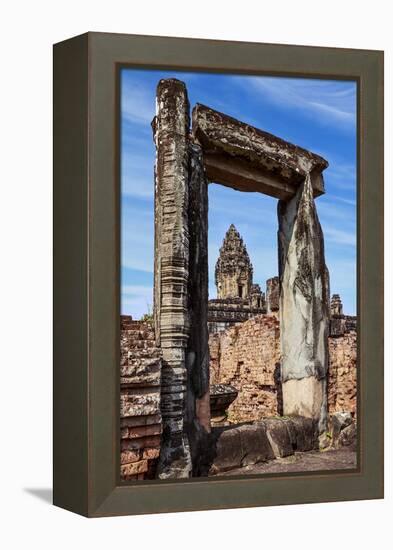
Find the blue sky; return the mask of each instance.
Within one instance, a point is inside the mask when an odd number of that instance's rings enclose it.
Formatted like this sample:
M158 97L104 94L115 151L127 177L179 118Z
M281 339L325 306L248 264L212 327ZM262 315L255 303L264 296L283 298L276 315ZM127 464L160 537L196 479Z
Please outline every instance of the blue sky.
M325 252L330 275L331 293L340 293L346 314L356 314L356 86L355 82L308 79L122 69L121 79L121 311L137 318L152 309L154 217L154 185L153 172L155 152L150 125L155 113L155 89L160 78L176 77L184 81L188 90L191 107L198 102L223 112L319 154L328 160L329 168L324 171L326 194L315 200L325 238ZM254 280L264 291L266 279L278 274L277 259L277 200L259 193L243 193L215 184L209 184L209 296L215 298L214 267L223 238L230 224L234 223L244 239L254 268Z

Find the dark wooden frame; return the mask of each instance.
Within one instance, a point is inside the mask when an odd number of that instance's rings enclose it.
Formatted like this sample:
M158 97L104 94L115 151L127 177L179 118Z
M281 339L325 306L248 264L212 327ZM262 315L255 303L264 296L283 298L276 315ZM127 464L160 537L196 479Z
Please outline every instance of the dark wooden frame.
M383 52L373 51L98 33L88 33L54 45L54 422L54 504L89 517L348 500L383 498ZM233 478L138 482L120 485L119 473L119 214L118 79L120 66L167 69L278 75L353 80L358 82L358 243L359 387L360 465L356 471Z

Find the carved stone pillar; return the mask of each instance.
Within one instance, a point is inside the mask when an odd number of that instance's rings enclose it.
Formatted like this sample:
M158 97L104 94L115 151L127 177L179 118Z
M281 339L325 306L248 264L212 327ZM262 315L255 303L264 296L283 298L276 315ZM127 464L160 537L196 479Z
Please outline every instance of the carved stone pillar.
M189 177L188 173L189 159L188 139L189 129L189 104L185 84L175 79L168 79L159 81L157 92L157 113L153 123L154 136L156 147L155 190L155 250L154 311L157 343L162 350L161 397L161 409L163 424L163 430L158 472L159 478L180 478L189 477L191 470L191 460L188 442L184 429L185 400L187 379L185 358L189 334L188 297L189 240L188 223L188 191Z
M190 445L194 476L207 475L206 467L208 460L206 453L209 447L207 439L210 432L209 360L208 331L207 317L208 313L208 183L205 176L201 146L189 142L189 230L190 239L189 256L189 294L190 336L188 344L187 359L188 382L186 412L186 426Z
M284 415L295 414L313 418L317 421L320 433L326 430L329 311L329 277L324 255L324 240L314 201L310 176L308 174L294 197L289 200L280 200L278 205L279 237L280 307L283 409Z

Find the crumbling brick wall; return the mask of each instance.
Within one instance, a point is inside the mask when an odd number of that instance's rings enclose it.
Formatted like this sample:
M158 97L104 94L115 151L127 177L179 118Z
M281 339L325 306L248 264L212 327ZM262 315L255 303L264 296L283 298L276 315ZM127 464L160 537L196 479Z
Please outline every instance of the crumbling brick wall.
M160 444L162 425L160 407L161 373L161 350L156 347L154 330L151 324L139 321L134 321L128 316L122 316L121 318L120 391L121 462L121 480L126 481L153 478L160 449Z
M210 334L209 339L210 367L210 376L211 384L228 384L235 387L240 392L228 411L228 420L232 422L249 421L282 414L282 397L279 377L280 371L280 344L279 319L273 314L256 316L249 320L231 327L222 332ZM330 361L328 383L328 414L344 411L356 414L356 330L347 330L338 336L334 333L329 338Z
M231 384L240 392L228 411L228 419L233 422L258 420L264 417L280 414L280 386L278 377L279 369L280 341L279 322L275 316L265 315L258 315L245 322L231 327L222 333L211 335L209 341L211 376L211 383Z
M331 336L329 339L329 351L330 359L328 385L328 412L331 413L343 411L350 412L356 416L357 382L357 372L356 368L357 354L357 333L352 330L337 337Z

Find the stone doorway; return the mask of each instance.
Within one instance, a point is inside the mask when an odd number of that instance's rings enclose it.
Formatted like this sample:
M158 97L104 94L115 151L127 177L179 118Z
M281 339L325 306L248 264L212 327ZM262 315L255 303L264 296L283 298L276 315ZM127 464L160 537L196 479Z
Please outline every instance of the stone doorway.
M183 82L174 79L160 80L157 90L157 114L153 122L154 137L157 151L155 173L155 258L154 311L156 338L162 352L161 393L161 409L163 420L163 440L158 473L161 478L203 475L203 465L208 461L206 440L210 431L208 334L207 327L208 281L207 233L208 221L208 183L213 182L242 191L264 193L278 199L278 260L280 284L281 361L283 411L285 415L300 415L316 420L321 434L326 427L326 383L328 359L329 278L325 262L323 236L313 199L324 193L323 170L329 165L323 158L263 131L199 104L194 107L191 119L186 87Z

